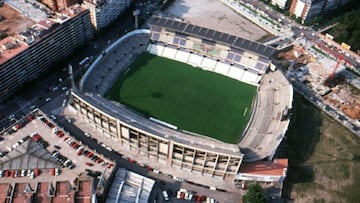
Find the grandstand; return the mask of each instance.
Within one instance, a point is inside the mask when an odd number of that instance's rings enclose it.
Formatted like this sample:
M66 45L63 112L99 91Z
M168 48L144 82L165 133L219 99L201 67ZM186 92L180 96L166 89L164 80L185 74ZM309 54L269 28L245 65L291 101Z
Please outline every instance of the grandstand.
M277 50L258 43L220 32L165 18L155 17L150 22L150 30L137 30L128 33L105 50L103 54L96 59L80 82L80 91L72 92L73 99L70 103L84 119L88 121L90 125L100 130L104 135L112 138L128 149L174 167L188 170L192 173L221 177L238 174L242 161L257 161L265 158L272 159L288 127L289 120L278 119L278 115L286 108L291 108L292 96L292 88L284 76L279 72L266 74L273 55L276 54ZM178 131L149 120L143 116L123 105L108 101L101 96L111 87L118 75L126 71L128 66L141 51L147 51L153 54L186 63L196 67L215 72L258 87L257 97L253 109L249 109L252 113L251 120L248 125L239 144L228 144L189 132ZM267 82L274 78L273 82Z
M271 62L271 57L276 54L277 50L259 43L255 42L231 35L206 28L200 27L166 18L155 17L150 21L151 31L151 43L148 48L149 52L156 55L169 58L193 65L193 66L202 68L206 70L213 71L238 80L255 85L259 83L263 74L265 73Z
M149 40L148 39L149 31L145 30L139 30L134 33L129 33L119 40L112 44L106 49L103 52L99 57L95 59L94 63L90 66L89 71L86 72L81 82L80 86L81 90L84 87L83 91L88 92L93 92L98 93L102 95L111 87L113 83L118 77L135 58L141 53L146 50L147 45ZM119 49L116 47L129 47L129 49ZM128 36L132 36L131 40L129 40Z

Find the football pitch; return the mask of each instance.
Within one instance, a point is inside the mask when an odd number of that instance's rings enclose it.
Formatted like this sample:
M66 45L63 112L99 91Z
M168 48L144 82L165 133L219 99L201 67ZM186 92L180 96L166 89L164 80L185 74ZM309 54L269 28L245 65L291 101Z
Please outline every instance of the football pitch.
M195 68L187 64L160 57L147 53L142 53L130 66L127 72L121 75L110 90L106 93L107 98L124 104L147 116L155 118L176 126L180 129L208 136L227 143L237 143L250 117L252 102L256 92L256 87L227 77L219 74L203 70L199 68Z

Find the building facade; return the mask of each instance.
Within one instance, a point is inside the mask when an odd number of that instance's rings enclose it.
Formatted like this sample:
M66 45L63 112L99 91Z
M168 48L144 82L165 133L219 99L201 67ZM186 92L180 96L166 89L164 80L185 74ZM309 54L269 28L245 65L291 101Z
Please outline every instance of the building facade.
M0 79L1 83L0 90L0 101L3 101L16 91L20 87L29 81L36 79L41 73L47 70L59 61L73 52L76 48L92 38L94 32L90 22L90 18L89 11L85 8L78 5L74 5L53 17L39 22L26 31L15 36L8 37L0 41Z
M295 14L296 17L301 17L303 21L303 22L307 20L315 18L318 15L327 11L332 10L349 2L349 0L293 0L290 7L290 10L289 10L291 14Z
M91 22L96 31L97 30L101 30L115 20L126 8L130 6L130 0L84 0L83 5L90 10L90 11Z

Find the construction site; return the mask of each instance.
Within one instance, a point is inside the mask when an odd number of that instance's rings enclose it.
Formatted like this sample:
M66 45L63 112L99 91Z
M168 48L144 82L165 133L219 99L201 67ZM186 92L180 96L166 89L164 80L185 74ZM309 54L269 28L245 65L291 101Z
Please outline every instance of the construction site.
M325 108L327 105L334 108L346 117L339 120L347 120L358 127L360 126L359 120L360 118L360 90L358 76L350 71L351 68L344 58L336 54L329 48L316 44L311 46L306 46L307 42L300 42L287 51L281 53L277 55L278 63L283 67L288 67L289 74L291 75L303 86L307 87L314 97L309 96L309 99L313 101L317 100L317 106ZM338 114L333 117L339 118ZM345 119L347 117L350 119Z

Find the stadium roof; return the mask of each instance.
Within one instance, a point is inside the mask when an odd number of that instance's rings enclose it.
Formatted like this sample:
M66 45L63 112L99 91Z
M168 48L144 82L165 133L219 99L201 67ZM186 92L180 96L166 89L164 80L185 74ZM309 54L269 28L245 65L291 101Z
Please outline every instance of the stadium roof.
M61 166L51 155L47 150L41 147L41 146L31 139L29 139L8 153L4 157L0 158L0 169L6 170L13 169L25 169L46 168L60 168Z
M206 28L186 23L166 18L158 17L160 16L154 16L150 21L150 26L157 26L165 28L172 31L184 34L195 36L200 38L214 41L222 43L235 48L248 50L256 53L265 57L270 58L275 54L276 54L277 50L273 48L254 41L249 40L239 37L225 33Z

